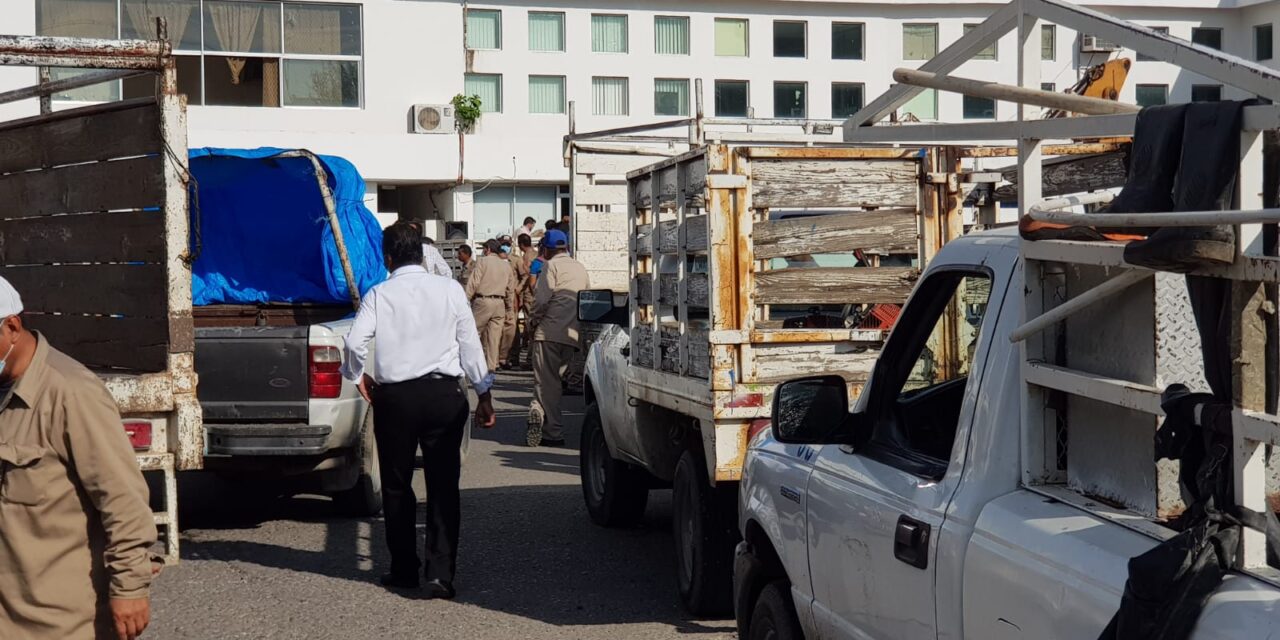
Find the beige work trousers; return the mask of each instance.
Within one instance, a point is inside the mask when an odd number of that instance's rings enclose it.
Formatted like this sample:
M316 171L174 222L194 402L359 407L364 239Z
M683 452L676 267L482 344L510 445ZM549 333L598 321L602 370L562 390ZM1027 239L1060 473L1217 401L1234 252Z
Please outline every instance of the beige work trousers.
M513 308L506 311L502 331L499 353L501 361L510 365L514 365L518 363L511 360L511 357L516 336L517 320L517 311Z
M504 300L500 298L475 297L472 302L472 309L488 369L492 372L497 370L499 359L499 354L506 308Z
M562 396L562 379L568 365L577 350L576 346L550 341L539 340L532 343L531 354L535 385L534 392L534 401L540 405L544 414L543 437L547 439L560 440L564 438L561 402Z

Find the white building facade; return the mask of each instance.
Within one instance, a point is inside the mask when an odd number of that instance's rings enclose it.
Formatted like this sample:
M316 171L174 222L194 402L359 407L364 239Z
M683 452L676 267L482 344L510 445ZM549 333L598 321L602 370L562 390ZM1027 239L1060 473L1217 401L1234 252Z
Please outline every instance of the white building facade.
M541 222L568 210L568 174L562 159L562 137L568 132L571 101L579 132L687 117L694 112L698 79L707 116L776 118L842 119L890 86L893 68L918 66L992 13L1000 3L755 0L655 0L647 3L526 1L469 3L434 0L6 0L0 8L0 33L105 37L150 37L153 16L165 17L179 57L179 83L188 96L191 146L303 148L352 160L368 182L367 202L385 224L399 217L466 223L468 237L482 238L517 227L527 215ZM1280 0L1098 0L1084 5L1276 68L1273 34L1280 25ZM1065 28L1047 25L1042 35L1042 80L1054 90L1069 88L1090 66L1120 55L1135 60L1119 99L1138 104L1247 97L1174 67L1090 41ZM484 113L460 156L457 135L413 133L413 105L446 103L461 93L481 95ZM927 91L902 109L920 120L1014 119L1016 106ZM954 74L1013 83L1016 73L1015 35L1011 34ZM129 81L57 97L57 107L147 94L147 82ZM0 68L0 91L36 83L35 70ZM0 107L0 117L22 116L36 109L33 103Z

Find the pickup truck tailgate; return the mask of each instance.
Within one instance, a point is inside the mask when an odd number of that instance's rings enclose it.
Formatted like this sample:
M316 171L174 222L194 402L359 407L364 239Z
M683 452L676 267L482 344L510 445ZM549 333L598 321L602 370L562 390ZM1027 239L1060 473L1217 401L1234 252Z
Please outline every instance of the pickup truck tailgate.
M208 327L196 329L195 352L195 369L198 376L197 395L203 409L205 420L209 422L299 422L305 424L308 419L308 326L255 326L251 327Z

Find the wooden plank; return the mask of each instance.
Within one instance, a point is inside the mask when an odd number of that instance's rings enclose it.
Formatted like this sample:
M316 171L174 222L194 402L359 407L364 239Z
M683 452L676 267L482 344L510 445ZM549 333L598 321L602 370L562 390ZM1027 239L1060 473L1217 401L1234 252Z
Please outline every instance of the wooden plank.
M573 197L575 206L596 205L610 205L621 208L627 203L627 190L625 184L587 184L580 182L575 182L573 192Z
M757 222L753 231L755 258L762 259L799 255L852 251L856 249L877 250L889 253L914 253L917 249L917 212L913 209L891 209L884 210L797 217L780 220Z
M77 163L159 153L164 147L161 139L159 110L154 101L140 105L133 104L114 110L95 109L92 113L77 115L72 112L63 112L41 119L31 119L16 127L0 127L0 174Z
M667 254L676 254L679 248L678 236L679 224L677 220L664 220L659 223L659 238L658 249L660 253Z
M655 364L655 357L653 327L645 325L638 325L632 328L632 363L642 367L653 368Z
M9 203L1 217L8 219L65 213L79 213L100 211L162 207L165 201L165 187L163 161L161 155L114 161L68 166L45 170L16 173L0 176L0 202Z
M839 342L825 343L785 343L758 345L753 346L753 366L748 372L749 377L745 382L772 383L800 377L825 374L840 375L847 380L866 382L881 350L862 344Z
M919 272L911 267L881 267L877 268L790 268L755 273L755 303L762 304L903 303L909 295Z
M917 204L919 162L911 160L752 160L753 208L845 207L894 207L915 208Z
M25 309L33 313L67 313L142 316L162 318L167 315L165 292L167 280L164 264L90 264L86 265L49 265L0 268L0 275L7 279L22 296Z
M694 272L686 274L687 303L690 307L703 308L708 308L709 282L707 273ZM671 305L679 304L678 284L679 280L678 274L661 274L659 281L660 292L659 298L660 304Z
M652 255L652 247L650 237L653 231L653 225L649 224L645 224L637 226L636 233L636 254L643 256L648 256Z
M109 262L163 262L165 257L164 219L161 211L148 212L100 213L0 220L0 265L23 265L57 263Z
M685 249L689 252L705 252L708 248L708 239L709 235L708 222L708 217L704 215L685 216Z
M1123 152L1084 156L1066 156L1045 161L1042 166L1042 197L1052 197L1124 186L1127 178ZM996 188L995 197L998 202L1012 202L1017 200L1017 166L998 169L1004 180L1010 183Z
M709 336L709 330L705 327L689 327L687 331L688 359L688 372L690 376L705 379L710 378L711 358Z
M51 345L88 367L108 367L148 372L166 371L168 359L168 323L166 318L148 318L69 315L52 315L28 312L23 319L27 326L39 331L48 338Z
M648 273L644 273L635 275L634 284L634 293L637 303L643 305L650 305L654 303L653 299L652 274Z
M678 325L672 324L664 324L660 327L658 345L658 369L678 374L680 370L680 356L679 352L680 346L680 333Z

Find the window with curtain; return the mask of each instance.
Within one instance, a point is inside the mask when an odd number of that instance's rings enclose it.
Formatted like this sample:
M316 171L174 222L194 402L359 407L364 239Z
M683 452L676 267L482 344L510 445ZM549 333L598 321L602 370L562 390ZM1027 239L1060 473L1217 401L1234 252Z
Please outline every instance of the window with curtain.
M204 5L204 47L207 52L224 52L221 56L206 55L204 62L206 105L280 107L281 3L257 2L206 1Z
M360 7L352 5L300 4L286 4L284 8L284 104L292 106L358 107L360 98L359 57L361 50ZM290 54L314 56L318 58L298 59L288 58ZM334 57L320 60L319 56Z
M996 103L993 99L965 95L963 98L963 117L966 119L994 119L996 116Z
M466 48L474 50L494 50L501 49L501 14L500 10L476 9L467 9L465 21L466 33Z
M529 96L529 114L564 114L566 110L565 81L565 76L554 76L530 75L529 80L528 92Z
M860 83L832 83L832 117L837 119L851 117L864 106L864 85Z
M806 23L799 21L774 21L773 26L773 35L774 57L797 58L806 58Z
M629 115L629 94L628 79L619 77L593 77L592 81L593 103L593 115Z
M498 74L483 74L467 73L464 79L464 93L469 96L474 95L479 97L481 101L481 111L487 113L499 113L503 111L502 100L502 76Z
M1041 59L1047 61L1052 61L1056 59L1056 25L1044 24L1041 30Z
M169 37L176 50L193 51L201 51L200 14L200 0L121 0L121 25L120 36L129 39L156 39L156 18L165 18Z
M528 16L529 38L529 50L534 51L542 51L561 52L565 51L565 29L564 24L565 14L557 12L530 12Z
M1159 84L1141 84L1136 86L1135 91L1135 101L1139 107L1143 107L1165 105L1168 101L1168 85Z
M714 36L715 52L716 56L745 57L749 55L749 40L748 29L749 23L747 19L716 18L714 22L715 30Z
M936 90L930 89L926 89L914 97L900 108L900 113L904 115L909 114L922 121L929 121L937 119L937 94Z
M676 16L656 16L654 20L655 42L655 53L669 55L689 55L690 49L689 18Z
M1165 35L1169 35L1169 28L1166 26L1150 26L1149 29L1158 33ZM1155 57L1146 55L1140 52L1138 52L1136 56L1137 61L1159 61Z
M807 114L806 83L802 82L774 82L774 118L805 118Z
M749 112L749 85L747 81L725 80L716 80L715 85L715 113L717 117L747 117Z
M972 59L977 60L996 60L998 56L998 40L975 54ZM964 27L964 34L968 34L979 26L975 24L966 24Z
M865 25L861 23L845 23L837 22L832 24L832 58L846 60L864 60L864 31Z
M592 42L592 51L607 53L626 53L628 49L628 18L624 15L591 14Z
M690 83L688 79L660 79L655 79L655 115L676 116L689 116L689 87Z
M937 54L938 40L938 24L904 24L902 28L903 36L903 60L929 60Z
M1191 98L1192 102L1217 102L1222 100L1222 85L1193 85L1191 89Z
M100 38L116 38L118 33L116 0L38 0L36 11L37 34L48 36ZM103 83L88 87L54 94L53 98L59 100L94 101L107 101L119 99L119 85L115 83ZM55 68L50 70L51 78L57 80L83 75L87 70Z

